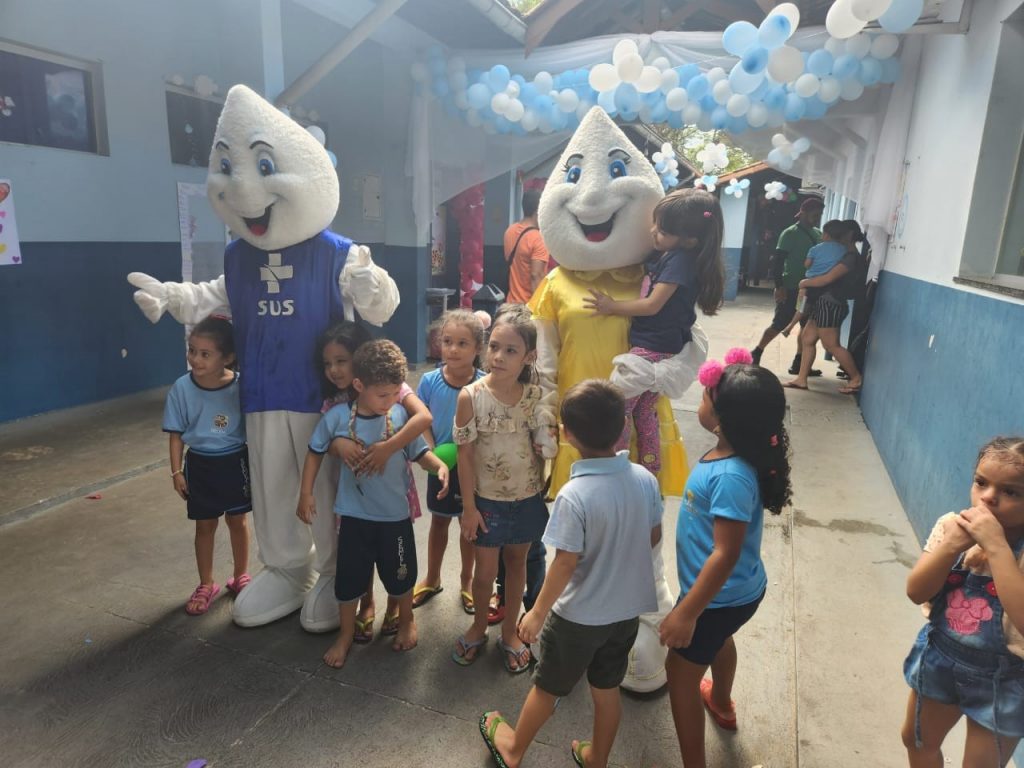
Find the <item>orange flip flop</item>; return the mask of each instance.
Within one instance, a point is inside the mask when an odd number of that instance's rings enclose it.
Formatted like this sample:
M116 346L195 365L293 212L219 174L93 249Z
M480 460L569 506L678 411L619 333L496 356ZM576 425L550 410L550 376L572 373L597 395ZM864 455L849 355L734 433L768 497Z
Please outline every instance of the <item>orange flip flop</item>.
M720 728L731 731L738 730L737 720L735 712L735 703L730 700L730 704L733 710L731 713L723 713L716 709L711 699L713 684L711 679L705 678L700 681L700 693L704 706Z

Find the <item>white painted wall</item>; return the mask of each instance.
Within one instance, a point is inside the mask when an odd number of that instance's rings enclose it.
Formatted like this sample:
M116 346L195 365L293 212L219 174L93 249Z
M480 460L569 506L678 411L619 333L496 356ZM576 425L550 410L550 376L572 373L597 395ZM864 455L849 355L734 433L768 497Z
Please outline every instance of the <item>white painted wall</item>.
M959 273L970 206L991 90L1002 20L1021 5L1021 0L984 0L974 3L968 35L931 35L925 42L906 154L907 171L901 219L888 250L884 269L910 277L953 287L952 278Z

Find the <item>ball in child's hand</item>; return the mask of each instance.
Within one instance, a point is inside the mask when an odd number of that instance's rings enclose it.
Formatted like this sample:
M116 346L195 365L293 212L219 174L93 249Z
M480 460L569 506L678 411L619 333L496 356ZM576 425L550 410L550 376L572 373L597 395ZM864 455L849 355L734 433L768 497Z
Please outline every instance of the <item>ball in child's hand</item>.
M450 469L455 466L457 459L457 446L452 442L437 445L434 449L434 454Z

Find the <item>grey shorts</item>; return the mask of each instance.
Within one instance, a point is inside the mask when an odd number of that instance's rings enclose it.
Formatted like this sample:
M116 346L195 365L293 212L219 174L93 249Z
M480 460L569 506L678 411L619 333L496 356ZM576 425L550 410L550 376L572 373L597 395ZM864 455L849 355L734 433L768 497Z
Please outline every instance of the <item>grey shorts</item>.
M533 682L541 690L558 697L567 696L585 672L589 683L593 688L602 689L618 688L628 671L629 654L638 633L639 619L635 618L607 625L596 626L584 625L569 621L551 612L540 635L541 657L534 671Z

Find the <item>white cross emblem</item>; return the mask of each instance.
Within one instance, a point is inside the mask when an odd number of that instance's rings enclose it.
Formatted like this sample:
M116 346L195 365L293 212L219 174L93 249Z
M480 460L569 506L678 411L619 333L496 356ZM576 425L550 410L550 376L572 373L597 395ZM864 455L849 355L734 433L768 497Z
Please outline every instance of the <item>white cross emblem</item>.
M269 255L269 264L260 268L261 280L267 282L267 294L273 294L280 293L280 281L293 277L293 266L282 266L281 253L273 253Z

